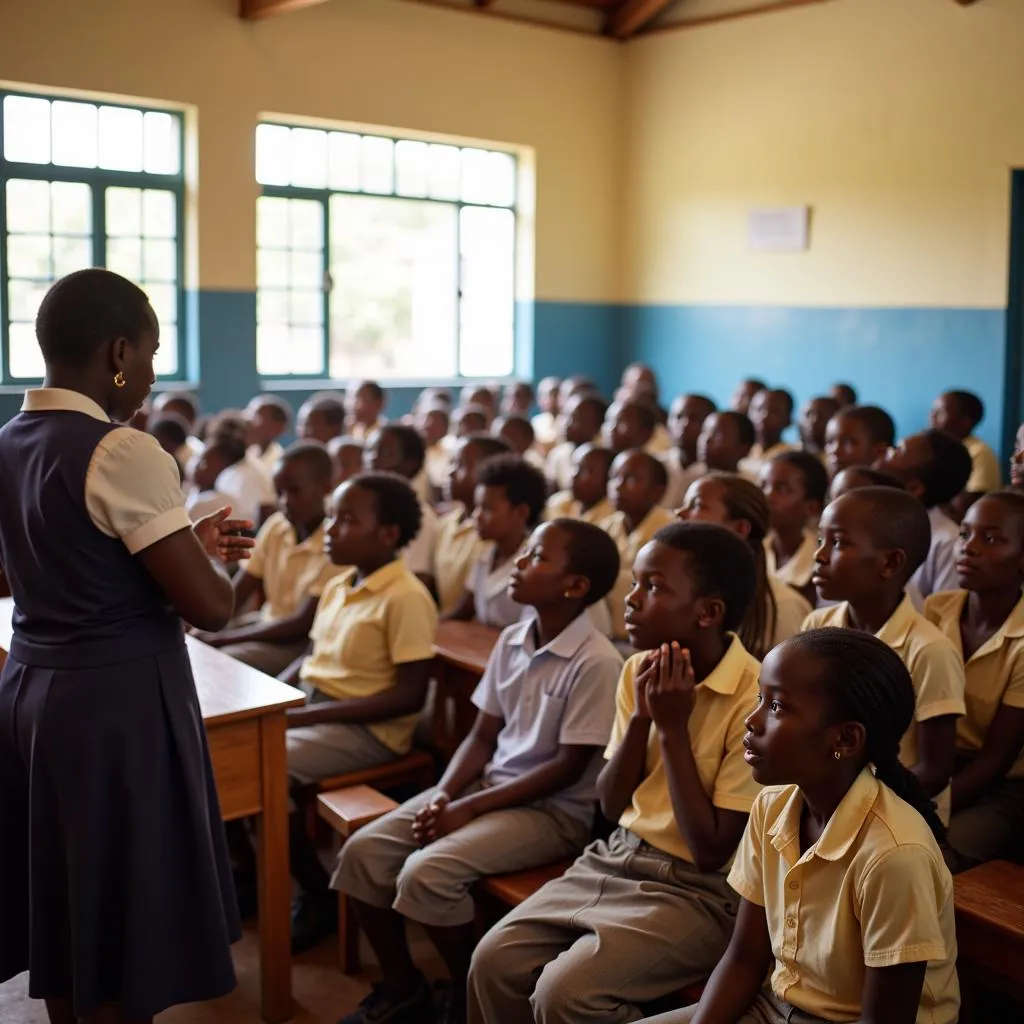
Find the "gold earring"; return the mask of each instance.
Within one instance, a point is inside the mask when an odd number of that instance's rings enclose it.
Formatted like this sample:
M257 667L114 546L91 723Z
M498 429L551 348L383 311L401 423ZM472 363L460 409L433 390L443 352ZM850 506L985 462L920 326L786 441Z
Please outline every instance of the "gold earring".
M126 385L126 379L123 371L119 371L114 375L113 382L115 387L122 388Z
M842 755L839 751L835 751L834 754L834 758L837 760L841 759Z

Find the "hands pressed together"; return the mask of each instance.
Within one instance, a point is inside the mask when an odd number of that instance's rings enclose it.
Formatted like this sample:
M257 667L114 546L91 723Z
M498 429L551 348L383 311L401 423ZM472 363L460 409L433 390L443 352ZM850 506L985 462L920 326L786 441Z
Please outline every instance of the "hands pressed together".
M635 680L636 716L642 718L652 720L661 733L670 733L685 730L693 709L696 682L689 652L674 641L645 653Z
M432 801L418 812L413 824L413 838L423 847L438 839L450 834L467 825L475 817L466 801L452 801L449 795L441 789L433 795Z

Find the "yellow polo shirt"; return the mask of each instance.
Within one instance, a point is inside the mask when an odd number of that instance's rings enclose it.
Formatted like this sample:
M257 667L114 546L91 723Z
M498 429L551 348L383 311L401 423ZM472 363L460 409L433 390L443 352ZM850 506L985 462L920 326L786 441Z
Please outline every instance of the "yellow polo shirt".
M910 673L916 696L915 723L945 715L961 716L967 711L964 699L965 681L963 661L955 647L940 630L916 611L909 597L904 595L903 601L876 635L899 655ZM849 627L848 603L842 602L835 606L816 610L805 620L804 630L828 626ZM918 762L916 726L912 726L903 737L900 748L900 761L909 768ZM941 819L948 824L950 812L950 791L948 786L934 798Z
M813 609L809 601L792 587L769 575L768 586L775 601L776 617L774 634L769 649L798 634L803 627L803 623Z
M246 573L262 582L265 599L261 616L270 622L294 615L307 597L320 597L328 581L347 571L347 567L333 565L324 549L325 528L323 523L305 540L298 542L295 529L282 512L273 514L258 532L251 557L244 567Z
M464 509L460 504L438 519L434 546L433 569L442 614L449 612L457 606L466 587L466 581L470 571L487 546L480 540L472 515L463 519Z
M756 799L727 881L744 899L764 907L775 960L770 986L777 996L814 1017L837 1022L860 1021L865 969L928 961L917 1017L918 1024L956 1024L960 1001L956 964L957 948L954 919L952 879L934 837L921 815L865 769L855 780L815 844L800 854L800 821L804 801L798 786L767 787Z
M578 519L584 522L599 525L614 514L614 508L608 498L603 498L589 509L584 511L580 502L573 497L571 490L564 490L556 493L549 498L546 504L544 515L545 520L560 518Z
M1002 481L999 460L993 451L985 442L971 434L963 442L972 458L972 473L964 490L973 493L988 493L999 489Z
M310 635L314 649L301 668L300 677L336 701L370 697L395 685L398 665L432 659L438 612L427 589L409 570L400 557L356 584L354 568L326 583ZM415 713L397 719L366 725L369 730L387 747L399 755L409 751L419 715Z
M613 512L611 516L599 524L615 541L620 557L620 568L617 580L610 593L605 599L611 618L613 640L628 640L624 622L625 599L632 587L634 561L641 548L650 541L661 528L676 521L674 514L661 507L654 507L632 532L628 533L623 512Z
M806 587L812 577L815 566L814 556L818 546L816 530L805 530L801 544L794 555L781 567L777 566L775 551L770 537L765 538L764 543L768 573L779 582L798 588Z
M1024 709L1024 598L1021 598L1001 627L967 661L965 667L965 696L966 712L957 722L957 750L972 756L982 749L988 729L1001 705ZM925 601L924 614L952 643L962 658L962 641L960 631L960 618L968 593L962 590L934 594ZM1024 750L1007 774L1008 778L1024 778Z
M759 478L761 469L776 456L791 451L797 450L795 446L781 441L767 449L763 449L756 442L752 447L748 456L740 461L738 465L738 471L742 474L757 482Z
M743 756L744 719L756 705L760 664L747 652L738 638L732 634L730 645L716 668L696 687L694 707L687 726L691 747L703 788L716 807L747 814L759 789ZM692 863L694 858L675 820L656 725L650 725L643 778L634 792L631 803L619 819L619 824L659 849ZM637 653L624 664L616 694L616 715L605 756L609 761L621 745L635 708L635 680L643 655Z

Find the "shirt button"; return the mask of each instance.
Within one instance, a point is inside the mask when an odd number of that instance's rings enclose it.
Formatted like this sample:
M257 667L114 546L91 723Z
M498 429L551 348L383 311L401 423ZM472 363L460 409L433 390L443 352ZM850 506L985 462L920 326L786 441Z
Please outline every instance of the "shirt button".
M795 881L791 881L789 884L789 888L792 890L795 890L799 888L799 884Z
M793 929L796 925L796 919L793 917L788 917L786 920L786 926Z

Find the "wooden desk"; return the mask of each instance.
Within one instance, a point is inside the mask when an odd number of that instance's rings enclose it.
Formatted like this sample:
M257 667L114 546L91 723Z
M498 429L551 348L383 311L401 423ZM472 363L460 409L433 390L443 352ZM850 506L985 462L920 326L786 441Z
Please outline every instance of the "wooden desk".
M279 1024L293 1016L291 985L290 913L291 893L288 841L288 800L285 752L285 709L305 702L300 692L243 664L189 636L186 640L207 735L222 816L227 821L249 816L258 816L259 925L261 968L262 1019L269 1024ZM0 599L0 650L8 651L12 633L13 600Z
M476 714L470 698L485 669L490 654L500 634L499 630L473 622L445 621L438 624L434 645L435 659L435 673L438 683L437 702L445 706L434 716L435 722L451 722L451 727L445 730L443 735L433 735L432 740L448 760L472 727Z

